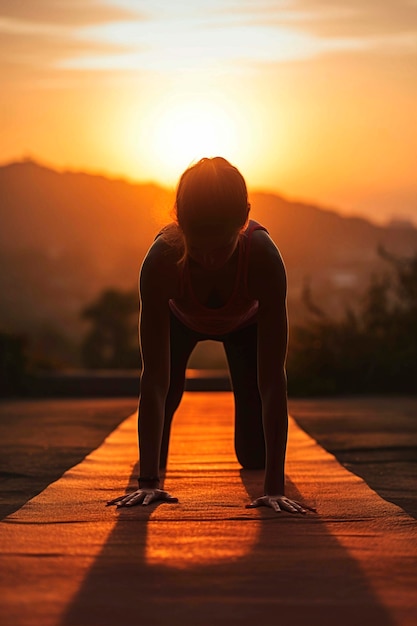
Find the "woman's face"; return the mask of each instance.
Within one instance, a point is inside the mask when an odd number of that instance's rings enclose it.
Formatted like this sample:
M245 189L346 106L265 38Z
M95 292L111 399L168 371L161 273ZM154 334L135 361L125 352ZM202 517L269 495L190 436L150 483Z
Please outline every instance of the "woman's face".
M217 270L222 268L229 260L232 256L236 248L238 241L238 233L210 233L209 231L202 233L190 235L185 235L187 247L188 256L204 268L210 270Z

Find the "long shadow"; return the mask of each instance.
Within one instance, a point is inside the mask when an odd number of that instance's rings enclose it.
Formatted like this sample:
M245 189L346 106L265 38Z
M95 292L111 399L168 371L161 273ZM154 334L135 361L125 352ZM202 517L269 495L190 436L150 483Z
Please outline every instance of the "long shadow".
M327 530L319 515L293 516L285 513L277 514L268 509L258 509L260 515L249 515L244 508L241 516L231 518L232 509L225 507L224 525L235 524L236 533L245 532L247 524L256 524L257 537L249 552L243 556L215 564L181 568L149 564L146 560L146 547L150 526L162 522L149 519L154 507L135 507L131 509L121 509L116 525L63 618L59 626L113 626L117 624L155 626L200 626L252 624L258 620L264 625L302 626L306 625L335 626L350 626L355 623L383 626L393 626L392 620L378 601L359 567L349 554ZM249 499L255 498L259 490L260 472L242 470L240 475ZM168 526L181 524L186 533L187 521L178 519L162 523ZM300 497L295 485L289 484L289 495L296 499ZM199 523L210 525L210 520Z

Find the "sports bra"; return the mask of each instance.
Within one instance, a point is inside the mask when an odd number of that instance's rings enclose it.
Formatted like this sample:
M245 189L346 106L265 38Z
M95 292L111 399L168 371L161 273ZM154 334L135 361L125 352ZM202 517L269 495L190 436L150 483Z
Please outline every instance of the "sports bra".
M249 297L247 283L249 259L252 235L255 230L263 230L268 232L266 228L251 219L246 229L239 237L238 246L238 267L233 290L229 299L223 306L216 308L211 308L204 305L197 299L192 287L188 261L185 261L180 281L180 292L178 298L169 300L169 307L173 314L186 326L199 333L216 336L225 334L242 328L254 322L258 310L259 302Z

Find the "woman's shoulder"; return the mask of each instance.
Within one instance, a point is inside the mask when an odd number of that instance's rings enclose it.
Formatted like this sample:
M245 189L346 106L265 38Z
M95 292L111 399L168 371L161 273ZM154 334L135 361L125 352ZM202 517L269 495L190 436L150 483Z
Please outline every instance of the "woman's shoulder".
M269 234L266 230L255 230L252 235L248 266L248 283L251 287L250 292L262 290L268 291L274 285L285 289L286 283L286 271L283 259L277 246Z
M161 289L171 297L175 291L179 276L180 268L178 263L181 258L182 254L179 240L174 239L175 233L170 225L160 231L151 245L146 254L141 267L140 276L141 287L144 288L148 284L150 289Z
M260 229L254 229L251 236L250 257L250 262L254 261L268 263L266 264L275 263L283 264L282 256L276 244L266 229L263 227Z
M145 259L150 265L164 265L162 264L170 265L174 263L176 264L183 254L183 241L182 236L178 227L174 222L164 227L159 231L147 252Z

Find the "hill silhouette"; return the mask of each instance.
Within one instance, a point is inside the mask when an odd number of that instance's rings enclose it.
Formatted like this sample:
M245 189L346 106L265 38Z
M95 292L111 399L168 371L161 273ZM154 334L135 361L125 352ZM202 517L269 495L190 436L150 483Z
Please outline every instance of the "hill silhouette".
M169 192L154 185L133 185L121 180L109 180L104 177L72 172L59 173L30 161L5 166L0 168L0 211L2 227L0 233L1 264L0 285L3 296L0 314L0 326L7 331L35 332L49 325L73 337L80 332L79 311L106 286L135 289L140 263L158 228L157 213L160 207L169 205Z
M0 286L2 297L0 312L0 329L7 332L34 333L48 331L77 342L83 329L79 312L105 288L136 289L139 268L145 254L160 226L168 221L173 202L173 192L153 184L138 184L91 174L72 172L58 172L29 160L0 167ZM336 212L303 203L290 201L278 195L254 192L250 196L253 217L265 225L283 254L289 277L289 310L293 323L300 321L305 313L302 296L304 285L309 282L316 301L332 315L338 315L347 303L355 300L367 285L371 275L380 270L382 262L376 249L381 245L393 254L408 255L417 251L417 229L410 226L402 228L378 226L364 219L341 216Z

